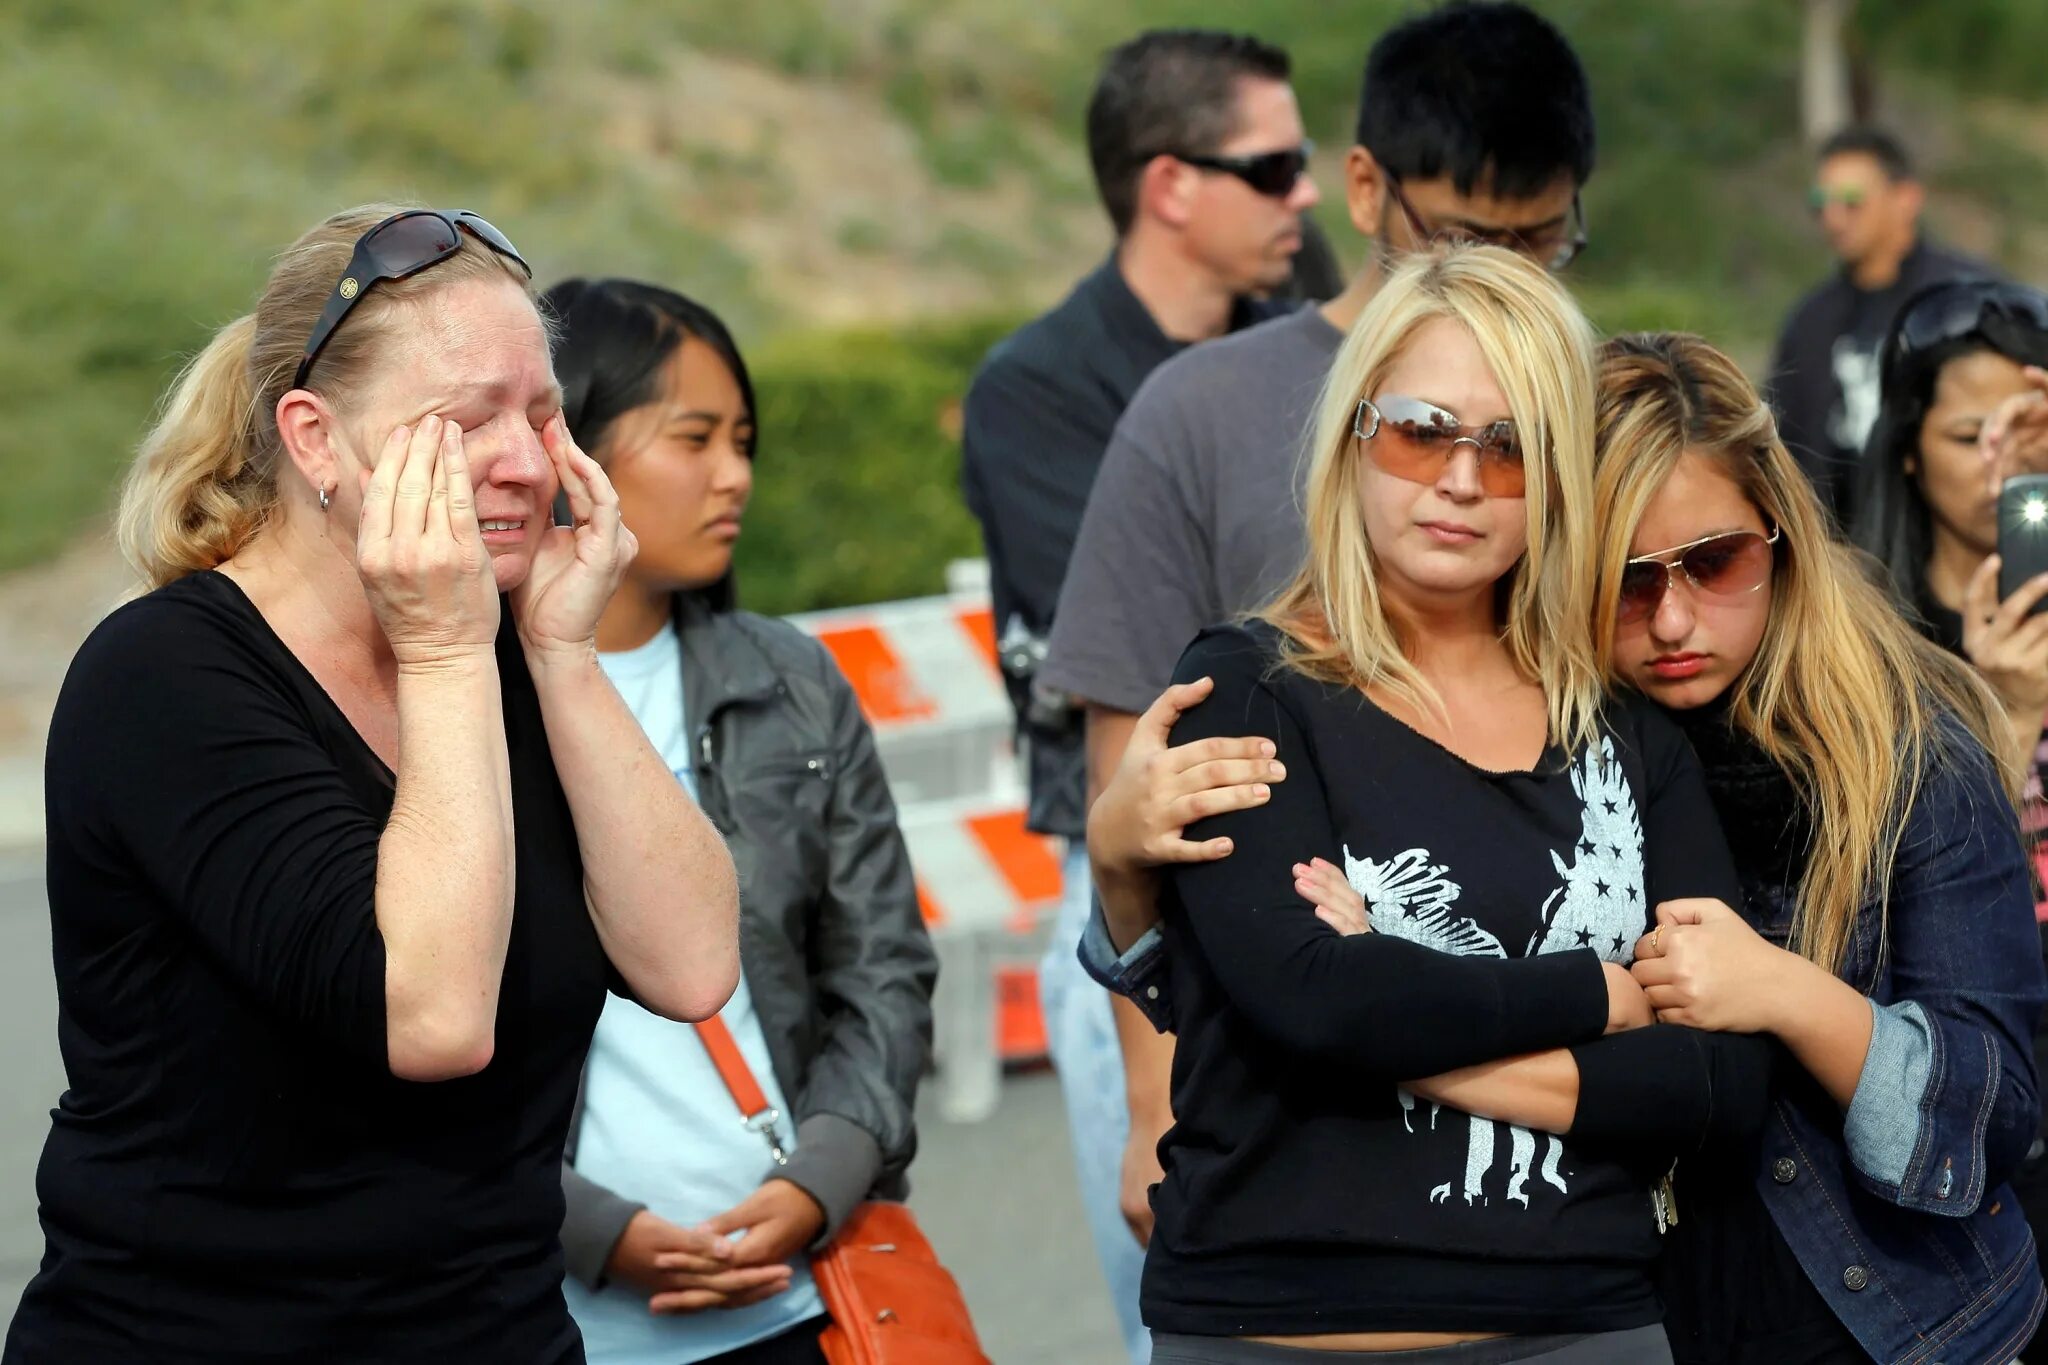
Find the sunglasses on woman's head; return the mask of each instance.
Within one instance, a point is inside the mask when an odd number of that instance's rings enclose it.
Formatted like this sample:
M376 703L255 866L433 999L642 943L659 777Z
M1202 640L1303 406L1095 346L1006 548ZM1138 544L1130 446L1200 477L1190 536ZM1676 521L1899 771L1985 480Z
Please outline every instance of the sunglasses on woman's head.
M1306 169L1314 148L1313 141L1304 140L1299 146L1255 155L1241 156L1198 155L1173 153L1174 159L1198 168L1233 175L1259 193L1273 198L1284 198L1292 193Z
M349 263L312 330L294 377L294 388L303 388L315 359L359 299L375 284L411 276L456 254L461 249L461 233L465 230L492 250L515 263L531 280L532 270L507 238L489 222L468 210L404 209L376 224L357 239Z
M2004 320L2039 333L2048 333L2048 295L2024 285L1985 280L1957 282L1937 286L1909 300L1896 322L1890 348L1897 359L1980 334L1989 320Z
M1717 598L1737 598L1757 591L1771 576L1780 529L1774 528L1768 536L1754 531L1723 533L1625 562L1621 580L1619 620L1627 623L1654 616L1680 572L1695 590Z
M1376 467L1394 477L1421 484L1434 484L1442 475L1458 445L1472 446L1477 458L1477 478L1487 497L1521 498L1526 490L1523 454L1514 422L1508 418L1477 427L1464 427L1453 413L1423 400L1392 395L1360 400L1354 418L1354 433Z

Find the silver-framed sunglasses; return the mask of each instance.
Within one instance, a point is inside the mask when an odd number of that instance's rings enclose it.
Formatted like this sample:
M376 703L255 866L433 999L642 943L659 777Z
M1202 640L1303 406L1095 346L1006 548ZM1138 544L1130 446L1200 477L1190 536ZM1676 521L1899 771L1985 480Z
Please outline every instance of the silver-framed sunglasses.
M1781 530L1775 526L1768 535L1750 530L1719 533L1625 562L1618 592L1621 622L1642 620L1654 615L1681 571L1691 587L1711 597L1733 599L1758 591L1771 577Z

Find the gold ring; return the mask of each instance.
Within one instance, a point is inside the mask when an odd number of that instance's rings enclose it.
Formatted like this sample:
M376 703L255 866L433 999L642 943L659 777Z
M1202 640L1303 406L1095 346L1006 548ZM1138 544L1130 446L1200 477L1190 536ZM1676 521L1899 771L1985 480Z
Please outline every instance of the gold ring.
M1650 942L1653 956L1661 956L1661 924L1650 934Z

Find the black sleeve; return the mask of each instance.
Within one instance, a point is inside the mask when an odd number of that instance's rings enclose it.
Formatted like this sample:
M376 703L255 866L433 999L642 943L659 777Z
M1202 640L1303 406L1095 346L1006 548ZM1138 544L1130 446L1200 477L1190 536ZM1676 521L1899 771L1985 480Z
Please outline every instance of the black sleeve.
M384 946L374 913L380 819L360 803L286 691L235 626L188 604L143 598L105 621L74 659L53 718L47 754L47 794L53 832L120 875L141 882L205 957L284 1022L377 1067L387 1065Z
M1263 735L1273 740L1290 774L1262 807L1214 817L1189 828L1190 840L1229 835L1236 849L1226 860L1171 869L1175 908L1231 1005L1259 1032L1291 1051L1397 1081L1600 1036L1607 1022L1607 994L1601 963L1589 949L1519 958L1460 957L1379 933L1344 937L1318 919L1293 888L1292 865L1318 855L1341 865L1340 845L1301 718L1264 678L1267 657L1246 631L1227 629L1206 633L1183 656L1174 681L1213 677L1214 692L1175 726L1176 744L1217 736Z
M1688 898L1714 898L1739 909L1742 904L1742 887L1697 755L1672 720L1648 701L1631 699L1622 718L1640 751L1645 778L1644 827L1645 894L1651 913L1663 901Z
M1767 1036L1711 1033L1677 1025L1660 1024L1611 1035L1571 1049L1579 1072L1579 1100L1569 1136L1588 1147L1617 1147L1648 1155L1679 1157L1711 1144L1718 1146L1753 1139L1766 1118L1775 1043Z
M1679 1155L1709 1141L1721 1142L1755 1134L1765 1118L1774 1043L1768 1037L1704 1032L1675 1025L1658 1025L1593 1040L1572 1049L1581 1082L1571 1136L1583 1142L1625 1145ZM1640 744L1647 789L1644 810L1645 891L1649 909L1674 898L1711 897L1738 908L1743 904L1741 887L1696 754L1673 723L1647 702L1632 701L1627 708L1628 729Z

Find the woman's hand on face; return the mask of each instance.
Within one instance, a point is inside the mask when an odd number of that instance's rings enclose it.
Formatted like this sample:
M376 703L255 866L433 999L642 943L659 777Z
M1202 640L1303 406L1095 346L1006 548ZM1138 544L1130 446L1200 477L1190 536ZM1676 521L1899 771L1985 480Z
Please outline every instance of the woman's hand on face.
M2000 557L1991 555L1979 566L1966 587L1963 608L1963 644L1965 653L2012 713L2039 719L2048 709L2048 612L2029 616L2036 604L2048 599L2048 574L2039 575L2023 585L2002 603L1996 599Z
M1980 429L1978 447L1994 497L2003 480L2023 474L2048 473L2048 370L2029 365L2022 370L2029 388L2004 400Z
M1371 932L1371 917L1363 898L1350 883L1344 872L1318 856L1307 863L1294 865L1295 891L1315 908L1316 916L1344 936Z
M431 667L455 660L492 654L501 611L491 563L475 513L474 494L458 424L431 415L412 428L401 426L391 433L375 469L362 471L362 505L356 543L356 564L372 610L401 667Z
M621 519L618 495L602 469L576 446L559 413L543 428L542 441L569 501L574 527L553 526L544 531L529 574L509 596L521 639L530 655L594 657L596 624L636 554L637 541Z
M1762 938L1742 917L1720 900L1704 899L1673 900L1657 906L1657 927L1638 941L1632 975L1642 988L1659 1021L1713 1031L1755 1033L1772 1031L1785 995L1778 982L1789 954Z
M1262 805L1270 798L1270 785L1286 777L1271 741L1260 738L1214 738L1169 748L1170 733L1179 716L1210 695L1212 680L1206 678L1168 688L1138 720L1115 774L1090 809L1087 833L1088 851L1099 873L1129 877L1166 864L1211 861L1230 855L1233 842L1223 837L1196 842L1183 838L1187 826L1206 817Z

